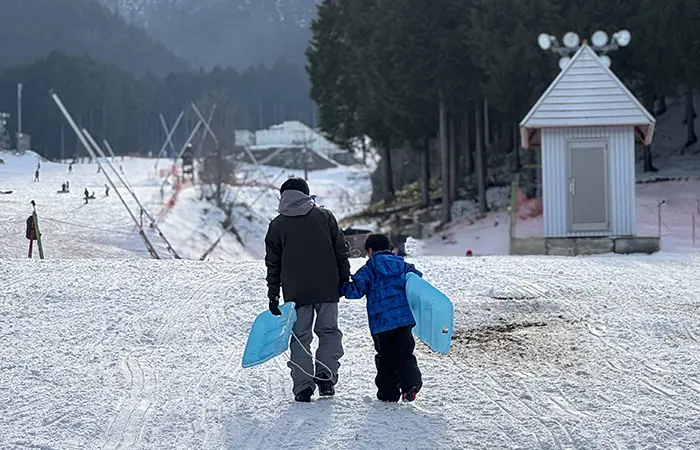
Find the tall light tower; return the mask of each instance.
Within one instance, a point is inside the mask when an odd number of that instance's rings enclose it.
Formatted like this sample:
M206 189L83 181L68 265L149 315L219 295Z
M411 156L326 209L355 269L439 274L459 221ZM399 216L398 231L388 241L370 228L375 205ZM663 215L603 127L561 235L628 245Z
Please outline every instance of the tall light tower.
M538 43L541 48L546 51L550 50L560 55L559 66L561 70L567 67L571 60L571 55L577 52L581 46L581 40L578 34L574 32L567 32L563 37L563 46L559 44L557 37L546 33L541 33L538 37ZM604 31L600 30L594 32L591 38L591 48L598 53L600 58L608 68L611 64L611 60L607 53L629 45L632 36L628 30L623 29L613 34L611 40Z

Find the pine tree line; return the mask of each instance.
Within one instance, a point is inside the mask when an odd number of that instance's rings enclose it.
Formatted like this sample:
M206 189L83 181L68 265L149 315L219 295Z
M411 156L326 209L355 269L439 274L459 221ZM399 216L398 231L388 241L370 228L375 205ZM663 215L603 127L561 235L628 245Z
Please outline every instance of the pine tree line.
M486 193L488 161L509 153L511 170L520 171L524 163L532 163L533 152L524 153L529 160L520 160L518 123L558 72L557 57L541 50L535 41L541 31L560 36L571 30L585 38L600 28L610 35L623 27L632 31L632 44L613 55L613 69L653 112L663 113L665 97L682 93L692 100L692 91L700 87L700 31L700 3L695 0L636 0L571 2L564 0L324 0L312 25L312 39L307 54L312 99L318 104L320 128L336 143L350 148L362 136L368 136L383 153L383 199L390 203L398 186L394 186L396 156L421 162L420 179L423 205L431 203L431 181L439 176L445 222L450 220L450 204L465 184L476 184L481 211L487 211ZM688 146L697 140L693 127L694 112L689 101ZM653 170L650 149L645 150L645 170ZM432 163L436 154L439 158L439 167Z
M97 140L108 139L118 153L140 153L157 152L167 136L160 123L159 114L164 114L169 127L173 123L183 108L186 113L175 135L174 143L181 146L199 119L189 105L200 101L213 92L225 92L230 102L236 106L235 128L260 129L288 120L300 120L310 124L314 119L314 106L308 95L308 79L302 67L280 61L271 67L258 67L240 73L232 69L215 68L211 71L177 72L162 78L151 76L137 77L114 66L98 62L88 56L77 56L55 52L30 64L14 67L0 73L0 111L12 113L7 128L14 134L17 128L16 105L16 83L23 83L23 131L32 135L32 148L47 158L70 158L76 155L87 156L51 99L50 92L57 92L80 125L88 128Z

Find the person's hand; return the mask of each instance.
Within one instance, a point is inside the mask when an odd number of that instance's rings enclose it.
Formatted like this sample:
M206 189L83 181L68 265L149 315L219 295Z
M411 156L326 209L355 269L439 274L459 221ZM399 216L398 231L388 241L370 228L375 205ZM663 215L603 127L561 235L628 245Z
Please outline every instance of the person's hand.
M281 316L282 314L279 308L279 297L269 298L269 309L272 314L276 316Z
M340 280L338 284L338 291L341 297L345 296L344 295L344 288L347 283L349 283L349 279L347 280Z

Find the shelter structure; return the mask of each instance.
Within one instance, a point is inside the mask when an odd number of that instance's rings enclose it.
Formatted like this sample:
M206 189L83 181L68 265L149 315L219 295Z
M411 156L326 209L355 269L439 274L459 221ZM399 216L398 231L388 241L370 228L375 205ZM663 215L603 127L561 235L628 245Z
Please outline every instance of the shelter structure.
M543 216L545 254L603 253L618 250L622 253L636 252L637 243L645 253L658 250L658 239L636 238L635 173L635 143L651 144L656 120L626 87L589 45L584 43L520 123L522 145L525 149L541 151ZM552 242L563 250L554 251Z

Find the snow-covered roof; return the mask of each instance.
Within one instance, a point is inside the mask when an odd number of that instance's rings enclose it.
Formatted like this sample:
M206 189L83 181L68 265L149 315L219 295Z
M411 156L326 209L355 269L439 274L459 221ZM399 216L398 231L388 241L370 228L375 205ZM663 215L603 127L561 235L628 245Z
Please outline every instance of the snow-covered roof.
M558 128L604 126L635 126L647 145L651 142L656 120L588 45L584 44L573 57L570 62L555 79L520 124L523 148L530 148L533 131L543 128Z
M346 152L327 139L320 133L300 121L286 121L282 123L263 130L259 130L255 132L255 146L297 147L306 147L317 152L328 153Z

